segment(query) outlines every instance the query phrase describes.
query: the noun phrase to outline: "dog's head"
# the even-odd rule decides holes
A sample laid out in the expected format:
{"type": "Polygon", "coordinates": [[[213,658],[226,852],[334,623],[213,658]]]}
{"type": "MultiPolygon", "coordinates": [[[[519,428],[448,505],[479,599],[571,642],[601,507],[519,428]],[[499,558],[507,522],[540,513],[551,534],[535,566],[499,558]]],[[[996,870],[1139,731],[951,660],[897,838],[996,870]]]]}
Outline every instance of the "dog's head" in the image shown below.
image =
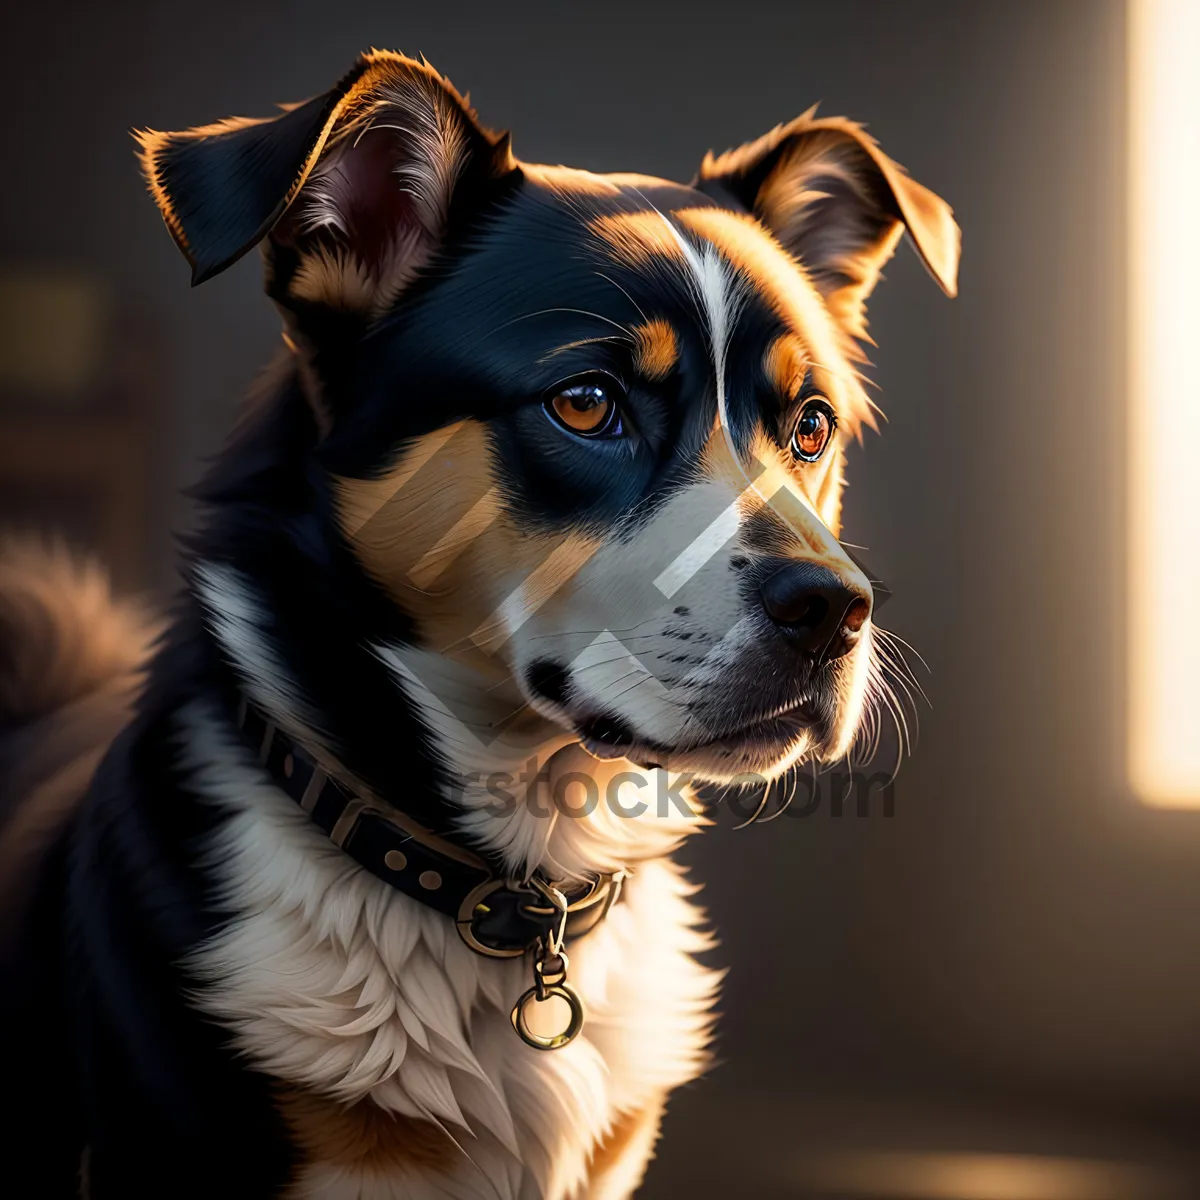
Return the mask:
{"type": "Polygon", "coordinates": [[[868,295],[905,229],[937,282],[954,294],[959,232],[944,202],[908,177],[857,124],[808,114],[731,153],[705,159],[691,184],[523,164],[432,68],[398,55],[372,52],[332,91],[269,120],[229,122],[180,134],[143,134],[145,171],[169,226],[202,281],[263,241],[269,293],[280,306],[321,434],[318,457],[333,485],[339,531],[367,573],[412,620],[412,645],[387,650],[439,724],[469,670],[489,704],[457,715],[469,726],[538,724],[603,756],[656,762],[721,781],[750,770],[771,775],[806,756],[835,758],[851,744],[873,668],[872,586],[838,543],[845,443],[873,418],[857,369],[868,295]]]}

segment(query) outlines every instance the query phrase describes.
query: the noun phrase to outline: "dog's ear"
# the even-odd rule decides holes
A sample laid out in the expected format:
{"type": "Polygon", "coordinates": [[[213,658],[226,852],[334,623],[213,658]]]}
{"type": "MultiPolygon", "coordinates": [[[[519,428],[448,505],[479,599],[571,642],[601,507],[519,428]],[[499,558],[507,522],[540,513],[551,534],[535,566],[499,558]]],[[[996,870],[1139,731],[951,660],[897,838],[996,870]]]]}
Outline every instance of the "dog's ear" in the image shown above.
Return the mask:
{"type": "Polygon", "coordinates": [[[835,316],[853,337],[865,337],[865,302],[905,228],[928,270],[949,297],[956,294],[961,234],[949,207],[941,198],[909,177],[903,168],[886,156],[862,127],[843,118],[815,118],[815,109],[753,142],[718,156],[706,155],[694,186],[720,200],[732,199],[757,216],[802,264],[835,316]]]}
{"type": "Polygon", "coordinates": [[[192,265],[195,284],[224,270],[265,237],[269,291],[284,308],[315,305],[369,312],[385,307],[430,257],[444,235],[457,188],[469,176],[495,176],[513,168],[507,135],[494,135],[478,124],[466,100],[427,64],[397,54],[375,51],[361,57],[353,69],[330,91],[268,119],[236,119],[178,133],[139,133],[144,172],[171,234],[192,265]]]}

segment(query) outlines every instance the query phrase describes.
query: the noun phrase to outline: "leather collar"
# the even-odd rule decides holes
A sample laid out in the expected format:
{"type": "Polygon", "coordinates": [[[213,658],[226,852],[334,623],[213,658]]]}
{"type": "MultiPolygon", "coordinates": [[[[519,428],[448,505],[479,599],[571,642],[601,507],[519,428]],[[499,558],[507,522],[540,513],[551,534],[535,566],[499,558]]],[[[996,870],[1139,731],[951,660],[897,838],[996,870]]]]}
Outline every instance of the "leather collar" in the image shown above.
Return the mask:
{"type": "Polygon", "coordinates": [[[584,935],[601,922],[620,895],[623,874],[603,875],[582,886],[566,887],[537,872],[526,882],[506,877],[482,856],[426,829],[392,805],[358,794],[324,771],[313,756],[243,697],[238,706],[237,725],[278,787],[288,794],[333,842],[361,866],[406,896],[451,917],[465,943],[475,952],[491,957],[517,957],[538,946],[558,952],[564,943],[584,935]]]}

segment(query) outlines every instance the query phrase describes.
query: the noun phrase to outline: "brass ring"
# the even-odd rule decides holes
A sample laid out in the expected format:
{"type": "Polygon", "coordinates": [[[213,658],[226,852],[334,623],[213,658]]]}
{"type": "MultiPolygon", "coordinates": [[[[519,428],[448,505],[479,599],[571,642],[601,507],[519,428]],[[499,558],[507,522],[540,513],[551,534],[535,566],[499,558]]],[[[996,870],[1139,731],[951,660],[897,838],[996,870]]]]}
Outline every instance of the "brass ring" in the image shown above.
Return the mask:
{"type": "Polygon", "coordinates": [[[520,957],[525,954],[527,947],[501,948],[492,947],[482,942],[475,936],[474,927],[477,906],[483,903],[489,895],[502,889],[510,890],[506,882],[500,879],[492,879],[484,882],[475,888],[464,898],[456,918],[456,928],[463,941],[475,952],[486,956],[500,958],[511,958],[520,957]]]}
{"type": "Polygon", "coordinates": [[[511,1013],[511,1021],[515,1030],[525,1043],[533,1048],[541,1050],[554,1050],[562,1047],[574,1040],[583,1029],[585,1018],[585,1009],[582,999],[569,984],[564,982],[545,987],[544,992],[547,997],[556,996],[566,1001],[570,1009],[570,1020],[565,1030],[549,1037],[543,1037],[529,1029],[526,1018],[526,1011],[529,1005],[537,1002],[537,987],[530,988],[518,1000],[511,1013]]]}

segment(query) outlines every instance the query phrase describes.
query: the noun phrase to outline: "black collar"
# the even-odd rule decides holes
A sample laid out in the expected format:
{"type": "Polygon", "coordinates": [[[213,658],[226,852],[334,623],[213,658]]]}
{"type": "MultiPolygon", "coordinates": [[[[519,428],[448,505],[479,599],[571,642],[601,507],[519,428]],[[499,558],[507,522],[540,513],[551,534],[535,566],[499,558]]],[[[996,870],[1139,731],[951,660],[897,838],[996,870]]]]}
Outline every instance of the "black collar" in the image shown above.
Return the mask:
{"type": "Polygon", "coordinates": [[[329,838],[361,866],[405,895],[453,918],[465,943],[475,952],[492,957],[516,957],[537,946],[559,953],[564,941],[582,936],[602,920],[620,895],[622,875],[605,875],[584,886],[558,885],[538,872],[527,882],[507,878],[478,854],[428,830],[391,805],[357,794],[320,768],[314,756],[243,698],[238,705],[237,724],[278,787],[290,795],[329,838]]]}

